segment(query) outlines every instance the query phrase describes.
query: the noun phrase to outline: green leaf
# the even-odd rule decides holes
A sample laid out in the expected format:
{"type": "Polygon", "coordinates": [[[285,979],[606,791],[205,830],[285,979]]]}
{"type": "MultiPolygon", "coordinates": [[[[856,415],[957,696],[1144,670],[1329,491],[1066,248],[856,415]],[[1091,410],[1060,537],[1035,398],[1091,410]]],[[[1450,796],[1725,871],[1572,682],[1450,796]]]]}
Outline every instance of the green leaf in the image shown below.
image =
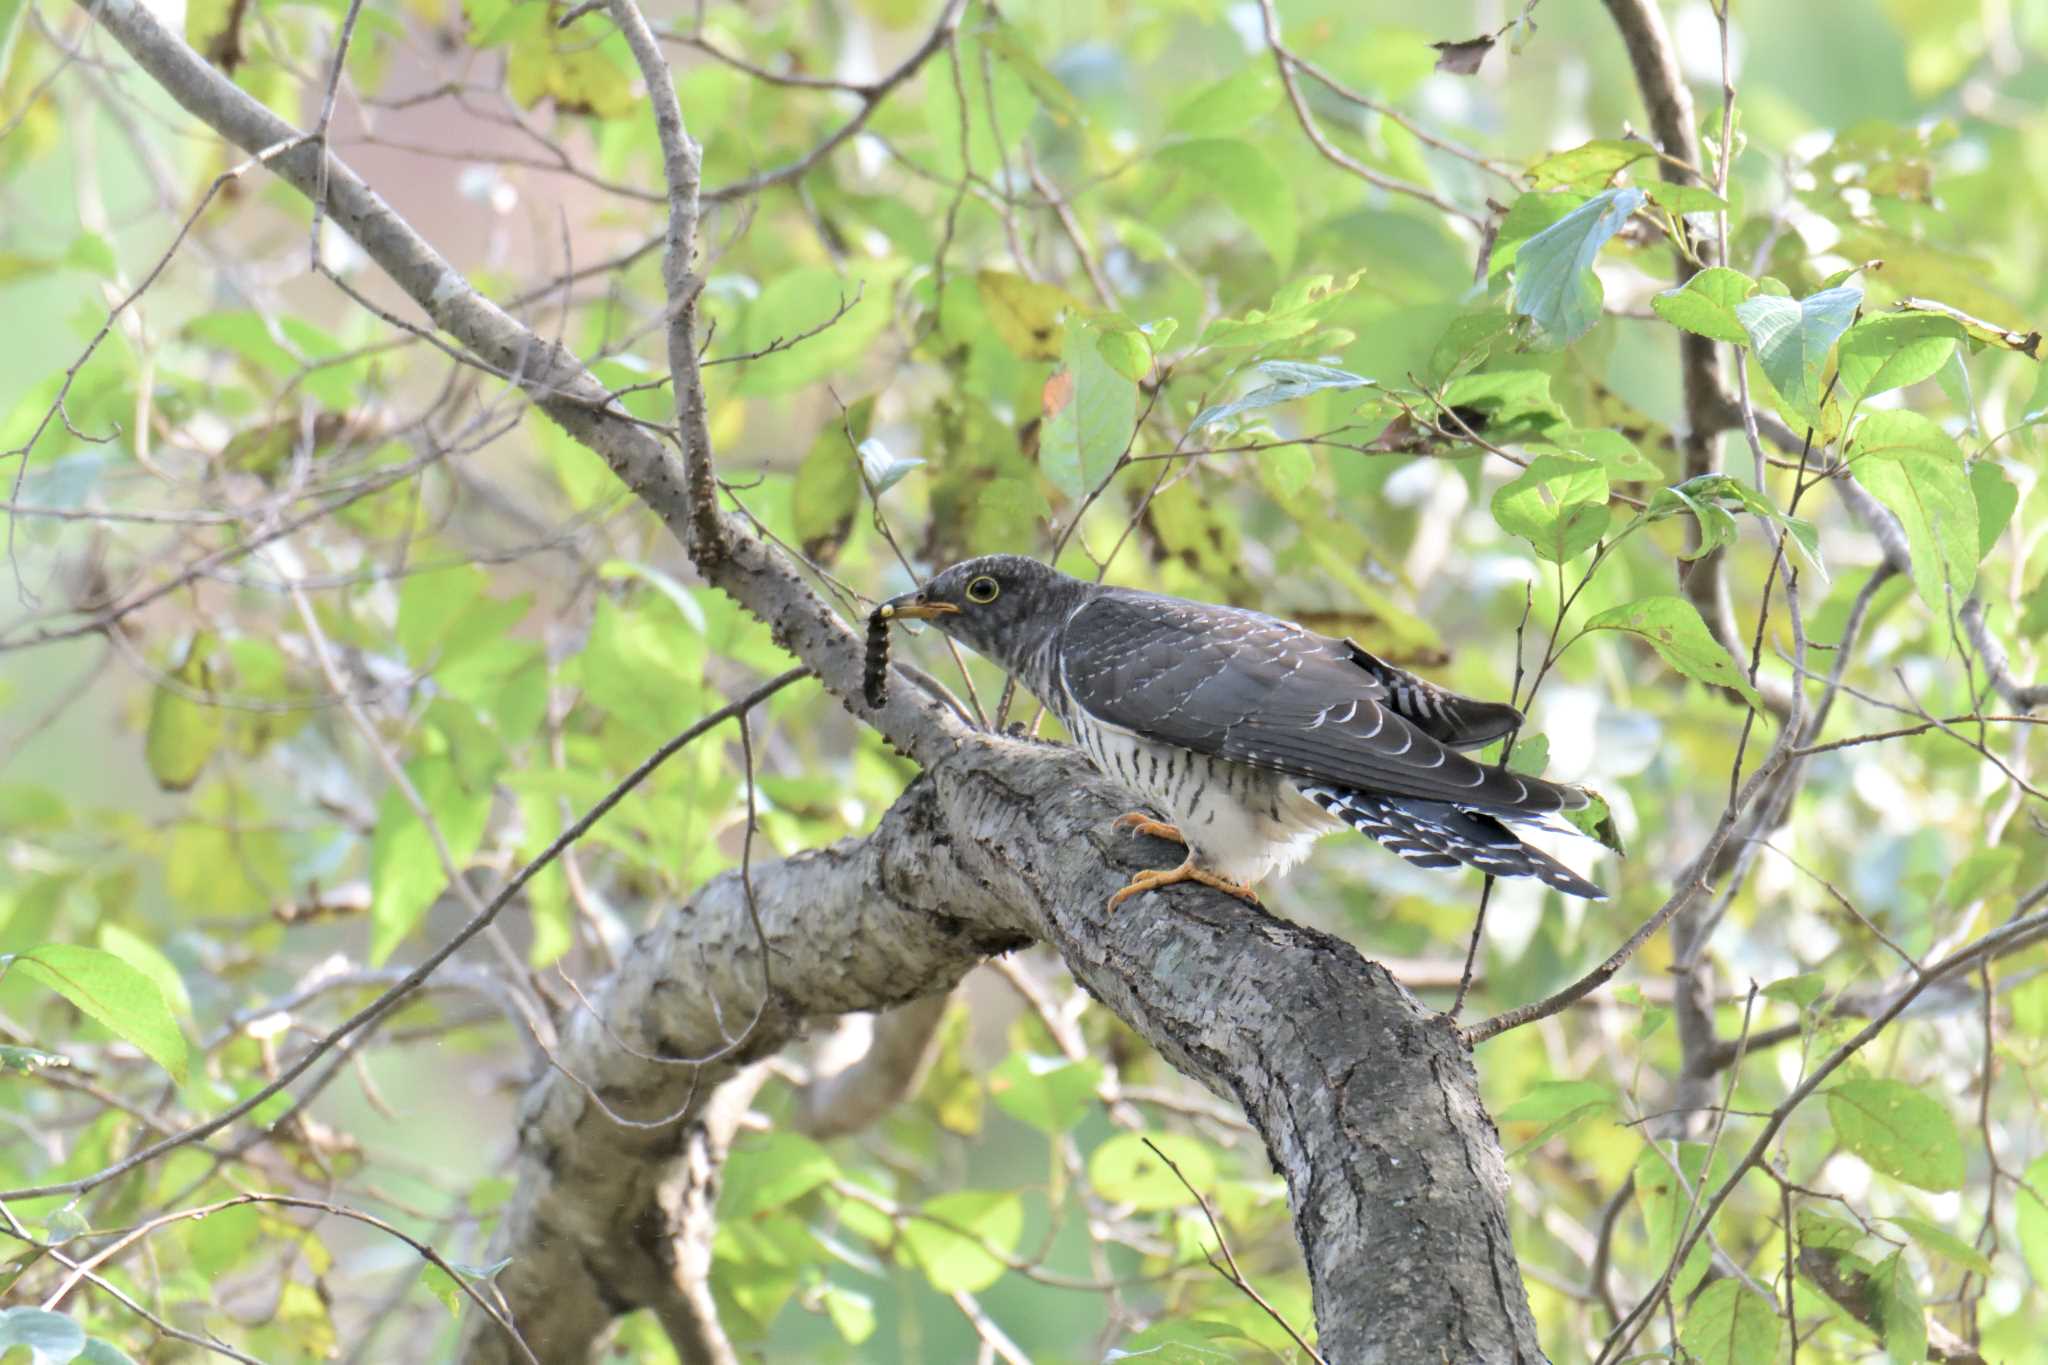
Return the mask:
{"type": "Polygon", "coordinates": [[[1977,509],[1979,560],[1989,554],[2008,525],[2018,503],[2018,491],[2000,465],[1995,460],[1981,459],[1969,465],[1968,472],[1970,486],[1977,509]]]}
{"type": "Polygon", "coordinates": [[[1587,621],[1583,631],[1616,630],[1636,635],[1647,641],[1665,661],[1680,673],[1711,685],[1732,689],[1761,710],[1761,700],[1741,667],[1713,637],[1691,602],[1679,596],[1663,595],[1646,598],[1602,611],[1587,621]]]}
{"type": "MultiPolygon", "coordinates": [[[[1643,1214],[1650,1265],[1667,1265],[1696,1218],[1708,1151],[1704,1143],[1681,1142],[1674,1144],[1677,1167],[1656,1147],[1645,1147],[1634,1167],[1635,1196],[1643,1214]]],[[[1692,1291],[1710,1264],[1711,1248],[1703,1236],[1672,1280],[1671,1293],[1681,1298],[1692,1291]]]]}
{"type": "Polygon", "coordinates": [[[1326,366],[1299,362],[1274,360],[1261,362],[1255,367],[1276,381],[1233,401],[1205,409],[1190,423],[1193,430],[1225,421],[1243,412],[1287,402],[1319,391],[1352,389],[1367,386],[1374,381],[1347,371],[1326,366]]]}
{"type": "Polygon", "coordinates": [[[733,1148],[721,1178],[719,1208],[721,1219],[741,1218],[779,1210],[823,1184],[840,1177],[840,1169],[823,1147],[808,1137],[780,1129],[749,1138],[733,1148]]]}
{"type": "MultiPolygon", "coordinates": [[[[1597,460],[1606,470],[1611,481],[1630,482],[1661,481],[1666,477],[1664,470],[1642,454],[1633,442],[1619,431],[1603,428],[1586,430],[1576,429],[1555,434],[1556,443],[1565,452],[1597,460]]],[[[1540,453],[1532,446],[1531,453],[1540,453]]]]}
{"type": "Polygon", "coordinates": [[[1939,1192],[1961,1188],[1965,1173],[1964,1151],[1952,1117],[1942,1102],[1916,1087],[1885,1079],[1846,1080],[1827,1091],[1827,1109],[1837,1135],[1846,1147],[1875,1170],[1922,1189],[1939,1192]]]}
{"type": "Polygon", "coordinates": [[[2048,1155],[2037,1159],[2028,1167],[2016,1192],[2015,1219],[2022,1255],[2037,1286],[2048,1288],[2048,1205],[2042,1202],[2048,1195],[2048,1155]]]}
{"type": "Polygon", "coordinates": [[[1554,345],[1568,344],[1587,332],[1599,318],[1604,292],[1592,268],[1600,250],[1644,200],[1640,189],[1608,190],[1590,199],[1522,244],[1515,258],[1514,311],[1531,319],[1545,340],[1554,345]]]}
{"type": "Polygon", "coordinates": [[[1097,343],[1104,359],[1120,374],[1134,383],[1141,383],[1150,371],[1152,359],[1151,345],[1144,331],[1120,319],[1114,322],[1104,321],[1099,331],[1097,343]]]}
{"type": "Polygon", "coordinates": [[[848,406],[844,421],[828,420],[799,465],[791,490],[791,522],[806,557],[821,564],[832,564],[849,535],[864,494],[854,448],[869,436],[875,397],[869,394],[848,406]]]}
{"type": "Polygon", "coordinates": [[[20,1307],[0,1311],[0,1355],[6,1355],[14,1347],[25,1347],[32,1353],[35,1365],[62,1365],[77,1358],[85,1349],[87,1338],[82,1326],[64,1314],[33,1307],[20,1307]]]}
{"type": "Polygon", "coordinates": [[[1003,1191],[964,1190],[928,1200],[922,1210],[926,1217],[912,1217],[902,1226],[903,1242],[938,1293],[979,1293],[995,1283],[1008,1267],[985,1246],[1007,1255],[1014,1252],[1024,1226],[1023,1205],[1015,1193],[1003,1191]]]}
{"type": "Polygon", "coordinates": [[[988,1079],[989,1091],[997,1106],[1015,1118],[1052,1136],[1068,1132],[1092,1110],[1103,1073],[1101,1064],[1091,1059],[1071,1062],[1060,1056],[1046,1057],[1016,1051],[994,1070],[988,1079]]]}
{"type": "Polygon", "coordinates": [[[1188,1186],[1206,1194],[1215,1187],[1216,1161],[1209,1148],[1193,1137],[1167,1133],[1122,1133],[1106,1141],[1091,1154],[1088,1165],[1089,1183],[1101,1197],[1112,1203],[1127,1204],[1144,1213],[1192,1205],[1196,1201],[1188,1186]],[[1145,1142],[1146,1137],[1180,1169],[1179,1177],[1145,1142]]]}
{"type": "Polygon", "coordinates": [[[1162,168],[1192,173],[1203,186],[1218,193],[1263,245],[1282,271],[1291,266],[1297,239],[1297,214],[1291,185],[1269,156],[1242,141],[1225,138],[1202,138],[1167,145],[1154,154],[1154,162],[1162,168]]]}
{"type": "Polygon", "coordinates": [[[132,1358],[113,1344],[96,1337],[88,1340],[83,1351],[76,1359],[83,1365],[136,1365],[132,1358]]]}
{"type": "Polygon", "coordinates": [[[2001,894],[2013,884],[2021,861],[2020,850],[2008,847],[1991,847],[1977,850],[1960,861],[1950,874],[1942,889],[1941,900],[1949,907],[1960,909],[1988,896],[2001,894]]]}
{"type": "Polygon", "coordinates": [[[1780,395],[1798,412],[1820,426],[1820,405],[1828,360],[1837,339],[1848,329],[1864,299],[1861,286],[1847,285],[1815,293],[1799,302],[1762,293],[1735,305],[1734,313],[1748,335],[1762,369],[1780,395]]]}
{"type": "Polygon", "coordinates": [[[1496,491],[1491,502],[1493,515],[1502,528],[1528,542],[1540,558],[1560,564],[1591,548],[1607,530],[1611,520],[1608,507],[1609,485],[1605,469],[1598,463],[1560,455],[1542,455],[1532,460],[1522,474],[1496,491]]]}
{"type": "Polygon", "coordinates": [[[1655,149],[1644,142],[1618,139],[1602,139],[1544,157],[1529,166],[1528,175],[1532,186],[1539,191],[1562,189],[1593,191],[1606,187],[1620,171],[1647,157],[1655,155],[1655,149]]]}
{"type": "Polygon", "coordinates": [[[189,693],[208,694],[212,691],[211,637],[201,634],[188,641],[184,659],[153,692],[145,737],[145,756],[152,775],[164,790],[185,791],[196,782],[226,734],[227,716],[223,709],[196,699],[189,693]]]}
{"type": "MultiPolygon", "coordinates": [[[[399,787],[394,783],[381,798],[371,846],[371,962],[380,964],[409,935],[449,881],[432,838],[399,787]]],[[[462,868],[479,847],[494,794],[488,785],[466,788],[456,764],[447,755],[430,755],[407,765],[406,771],[416,791],[435,822],[458,869],[462,868]]]]}
{"type": "Polygon", "coordinates": [[[1923,1249],[1945,1258],[1957,1266],[1988,1279],[1993,1271],[1988,1258],[1969,1243],[1947,1229],[1926,1219],[1903,1215],[1886,1216],[1885,1221],[1905,1230],[1923,1249]]]}
{"type": "Polygon", "coordinates": [[[1204,348],[1257,348],[1304,336],[1315,329],[1318,322],[1353,290],[1364,272],[1359,270],[1340,281],[1329,275],[1316,275],[1297,280],[1277,290],[1267,310],[1249,310],[1243,318],[1218,318],[1206,326],[1197,343],[1204,348]]]}
{"type": "Polygon", "coordinates": [[[99,947],[115,955],[145,975],[156,985],[166,1004],[176,1015],[191,1017],[192,1005],[183,981],[174,965],[156,946],[118,924],[102,921],[96,932],[99,947]]]}
{"type": "Polygon", "coordinates": [[[1204,87],[1179,105],[1169,117],[1166,129],[1174,135],[1192,138],[1229,137],[1241,133],[1277,107],[1284,92],[1273,63],[1262,59],[1249,63],[1233,75],[1204,87]]]}
{"type": "Polygon", "coordinates": [[[982,40],[990,50],[1009,66],[1037,98],[1055,123],[1064,126],[1086,122],[1085,111],[1065,85],[1039,62],[1015,28],[1007,22],[997,19],[981,28],[982,40]]]}
{"type": "Polygon", "coordinates": [[[1703,186],[1654,181],[1644,187],[1646,194],[1653,203],[1675,214],[1710,213],[1729,208],[1726,200],[1703,186]]]}
{"type": "Polygon", "coordinates": [[[1874,1268],[1868,1282],[1874,1296],[1878,1325],[1891,1365],[1918,1365],[1927,1359],[1928,1336],[1925,1312],[1903,1251],[1895,1251],[1874,1268]]]}
{"type": "Polygon", "coordinates": [[[1859,321],[1842,336],[1838,349],[1838,394],[1844,403],[1851,405],[1870,395],[1917,383],[1935,375],[1955,352],[1957,343],[1965,334],[1960,324],[1938,314],[1888,314],[1859,321]]]}
{"type": "Polygon", "coordinates": [[[1848,461],[1852,476],[1897,516],[1908,538],[1913,582],[1923,601],[1938,615],[1947,614],[1950,592],[1959,603],[1974,586],[1980,543],[1976,500],[1957,445],[1931,419],[1909,410],[1873,412],[1857,424],[1849,446],[1848,461]]]}
{"type": "Polygon", "coordinates": [[[1097,343],[1097,328],[1087,320],[1069,319],[1062,353],[1066,365],[1044,386],[1045,420],[1040,437],[1040,465],[1047,478],[1070,498],[1079,498],[1095,488],[1114,470],[1133,437],[1137,408],[1137,386],[1108,363],[1097,343]]]}
{"type": "Polygon", "coordinates": [[[13,958],[10,970],[48,987],[116,1036],[134,1045],[182,1084],[186,1078],[187,1044],[161,991],[150,977],[111,952],[75,945],[52,943],[33,948],[13,958]]]}
{"type": "Polygon", "coordinates": [[[422,1269],[421,1282],[436,1299],[440,1301],[450,1315],[459,1318],[463,1311],[466,1295],[456,1280],[439,1266],[427,1262],[422,1269]]]}
{"type": "Polygon", "coordinates": [[[1538,1148],[1559,1134],[1587,1119],[1612,1110],[1615,1104],[1615,1095],[1611,1088],[1596,1082],[1581,1080],[1539,1081],[1518,1099],[1494,1115],[1498,1124],[1531,1122],[1543,1125],[1536,1133],[1520,1143],[1510,1158],[1538,1148]]]}
{"type": "Polygon", "coordinates": [[[1774,1304],[1736,1279],[1718,1279],[1701,1292],[1687,1311],[1679,1340],[1697,1365],[1751,1365],[1776,1359],[1782,1326],[1774,1304]]]}
{"type": "Polygon", "coordinates": [[[1660,292],[1652,300],[1652,308],[1662,319],[1684,330],[1718,341],[1746,344],[1750,338],[1735,309],[1755,291],[1755,282],[1741,272],[1722,267],[1710,267],[1695,274],[1685,285],[1660,292]]]}
{"type": "Polygon", "coordinates": [[[870,1338],[879,1324],[873,1301],[869,1296],[828,1283],[820,1287],[818,1295],[833,1326],[849,1344],[858,1345],[870,1338]]]}
{"type": "Polygon", "coordinates": [[[1767,998],[1791,1003],[1802,1010],[1809,1008],[1825,993],[1826,985],[1824,975],[1818,972],[1809,972],[1775,981],[1764,987],[1762,994],[1767,998]]]}
{"type": "Polygon", "coordinates": [[[1659,490],[1629,528],[1687,511],[1694,516],[1699,529],[1698,545],[1680,556],[1692,560],[1734,541],[1739,531],[1734,514],[1743,511],[1773,523],[1787,534],[1824,581],[1828,575],[1820,556],[1817,529],[1809,522],[1785,515],[1768,497],[1738,477],[1725,474],[1705,474],[1659,490]]]}

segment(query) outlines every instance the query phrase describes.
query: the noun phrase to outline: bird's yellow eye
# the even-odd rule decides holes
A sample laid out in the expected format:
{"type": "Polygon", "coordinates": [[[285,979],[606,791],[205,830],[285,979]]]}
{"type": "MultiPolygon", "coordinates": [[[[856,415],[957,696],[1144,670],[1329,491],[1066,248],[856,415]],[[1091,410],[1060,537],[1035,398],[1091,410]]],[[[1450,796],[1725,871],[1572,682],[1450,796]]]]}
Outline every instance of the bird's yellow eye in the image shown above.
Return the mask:
{"type": "Polygon", "coordinates": [[[972,579],[968,584],[965,591],[968,599],[976,604],[984,604],[994,601],[998,596],[1000,589],[998,582],[992,577],[983,575],[972,579]]]}

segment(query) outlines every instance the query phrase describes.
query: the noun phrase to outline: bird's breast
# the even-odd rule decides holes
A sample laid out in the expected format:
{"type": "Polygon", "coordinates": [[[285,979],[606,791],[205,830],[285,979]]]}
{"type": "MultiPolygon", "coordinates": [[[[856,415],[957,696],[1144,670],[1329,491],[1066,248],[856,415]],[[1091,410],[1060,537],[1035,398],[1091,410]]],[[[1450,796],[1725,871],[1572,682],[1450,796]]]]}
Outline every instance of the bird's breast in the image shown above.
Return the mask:
{"type": "Polygon", "coordinates": [[[1076,742],[1098,768],[1167,816],[1181,831],[1201,866],[1230,878],[1251,882],[1291,867],[1301,859],[1316,838],[1342,826],[1299,792],[1293,780],[1282,774],[1151,741],[1114,727],[1077,716],[1068,726],[1076,742]]]}

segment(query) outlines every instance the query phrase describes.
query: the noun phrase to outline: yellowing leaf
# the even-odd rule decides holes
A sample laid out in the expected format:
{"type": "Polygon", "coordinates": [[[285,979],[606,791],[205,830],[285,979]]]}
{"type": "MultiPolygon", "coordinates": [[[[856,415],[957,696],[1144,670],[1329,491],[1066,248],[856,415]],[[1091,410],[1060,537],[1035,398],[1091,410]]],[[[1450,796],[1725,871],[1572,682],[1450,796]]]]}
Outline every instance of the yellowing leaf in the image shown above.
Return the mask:
{"type": "Polygon", "coordinates": [[[1063,339],[1061,324],[1066,315],[1080,312],[1079,304],[1065,289],[1037,282],[1009,272],[983,270],[977,273],[976,283],[984,309],[1000,340],[1022,360],[1051,361],[1060,359],[1063,339]]]}

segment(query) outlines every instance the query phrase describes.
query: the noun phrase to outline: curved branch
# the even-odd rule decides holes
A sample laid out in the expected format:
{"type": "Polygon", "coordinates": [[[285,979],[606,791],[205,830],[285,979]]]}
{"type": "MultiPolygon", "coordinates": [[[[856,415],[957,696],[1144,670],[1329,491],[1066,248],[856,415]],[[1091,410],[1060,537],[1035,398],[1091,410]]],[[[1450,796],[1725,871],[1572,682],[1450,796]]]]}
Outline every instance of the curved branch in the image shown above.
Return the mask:
{"type": "MultiPolygon", "coordinates": [[[[991,736],[968,743],[915,780],[871,836],[752,870],[776,988],[743,1048],[728,1053],[728,1028],[760,1005],[758,951],[738,874],[727,873],[642,937],[609,987],[568,1026],[552,1067],[523,1106],[518,1192],[493,1256],[513,1257],[498,1283],[524,1335],[544,1361],[573,1361],[616,1312],[675,1293],[659,1186],[723,1081],[790,1040],[811,1016],[886,1008],[946,990],[986,956],[1046,939],[1082,983],[1181,1070],[1241,1105],[1288,1184],[1316,1305],[1320,1350],[1331,1361],[1440,1359],[1495,1362],[1542,1359],[1508,1232],[1505,1161],[1457,1030],[1346,943],[1199,887],[1137,902],[1106,921],[1099,908],[1141,862],[1143,844],[1108,827],[1128,800],[1071,750],[991,736]]],[[[480,1365],[504,1361],[501,1345],[473,1324],[465,1360],[480,1365]]]]}

